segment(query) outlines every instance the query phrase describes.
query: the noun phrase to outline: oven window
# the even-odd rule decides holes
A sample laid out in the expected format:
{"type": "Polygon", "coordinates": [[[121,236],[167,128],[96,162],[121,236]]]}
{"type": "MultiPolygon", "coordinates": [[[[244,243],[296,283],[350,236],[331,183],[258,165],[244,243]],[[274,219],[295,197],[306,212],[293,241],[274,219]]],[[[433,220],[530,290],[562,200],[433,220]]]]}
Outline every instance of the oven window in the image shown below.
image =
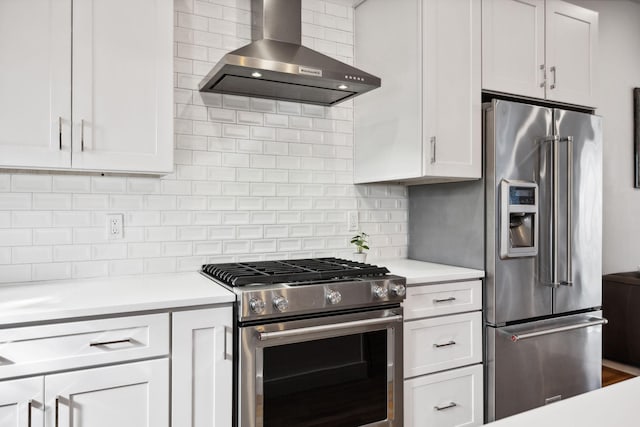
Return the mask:
{"type": "Polygon", "coordinates": [[[264,427],[294,426],[298,427],[313,426],[353,427],[387,419],[387,330],[380,330],[365,333],[264,348],[263,357],[264,427]]]}

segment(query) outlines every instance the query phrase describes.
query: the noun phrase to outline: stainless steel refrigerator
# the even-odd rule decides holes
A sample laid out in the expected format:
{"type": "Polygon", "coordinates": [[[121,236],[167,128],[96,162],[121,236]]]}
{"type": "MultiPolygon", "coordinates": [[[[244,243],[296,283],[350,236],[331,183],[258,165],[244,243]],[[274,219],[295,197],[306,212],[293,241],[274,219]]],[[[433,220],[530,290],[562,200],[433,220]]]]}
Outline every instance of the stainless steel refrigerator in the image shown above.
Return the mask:
{"type": "Polygon", "coordinates": [[[486,412],[488,422],[601,387],[601,337],[604,320],[601,315],[602,189],[602,143],[601,118],[595,115],[497,100],[485,106],[485,116],[486,278],[484,300],[485,307],[486,371],[486,412]]]}

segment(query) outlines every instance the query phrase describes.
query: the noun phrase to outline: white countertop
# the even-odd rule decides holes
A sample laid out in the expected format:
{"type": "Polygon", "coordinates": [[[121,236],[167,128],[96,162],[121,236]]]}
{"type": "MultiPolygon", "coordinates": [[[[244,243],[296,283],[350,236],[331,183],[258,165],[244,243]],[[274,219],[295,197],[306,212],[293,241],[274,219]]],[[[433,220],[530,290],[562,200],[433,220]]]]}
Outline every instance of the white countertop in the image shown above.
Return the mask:
{"type": "Polygon", "coordinates": [[[492,427],[538,427],[542,426],[553,427],[605,427],[609,426],[622,427],[638,426],[640,422],[637,417],[639,412],[638,397],[640,393],[640,376],[632,379],[538,408],[497,421],[488,425],[492,427]]]}
{"type": "Polygon", "coordinates": [[[465,280],[482,278],[486,275],[484,271],[460,267],[408,259],[378,259],[370,261],[374,264],[387,267],[391,273],[407,278],[407,285],[439,282],[465,280]]]}
{"type": "Polygon", "coordinates": [[[235,295],[197,272],[189,273],[160,274],[80,280],[66,280],[24,283],[0,287],[0,325],[8,324],[130,312],[214,304],[229,303],[235,300],[235,295]]]}

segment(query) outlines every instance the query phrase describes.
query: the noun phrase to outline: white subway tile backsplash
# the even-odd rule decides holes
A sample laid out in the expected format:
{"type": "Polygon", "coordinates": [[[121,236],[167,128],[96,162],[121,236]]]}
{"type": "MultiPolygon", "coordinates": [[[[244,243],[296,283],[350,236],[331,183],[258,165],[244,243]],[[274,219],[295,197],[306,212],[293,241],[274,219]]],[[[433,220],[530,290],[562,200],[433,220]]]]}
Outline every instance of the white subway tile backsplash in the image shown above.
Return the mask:
{"type": "Polygon", "coordinates": [[[42,263],[52,261],[52,247],[48,246],[22,246],[20,247],[13,247],[12,250],[11,259],[13,264],[42,263]]]}
{"type": "Polygon", "coordinates": [[[32,209],[37,210],[68,210],[72,208],[72,198],[71,194],[38,193],[33,193],[33,200],[32,209]]]}
{"type": "MultiPolygon", "coordinates": [[[[227,51],[251,41],[250,0],[175,0],[174,31],[175,172],[162,177],[46,172],[0,172],[0,278],[1,282],[197,270],[202,263],[318,256],[351,256],[348,240],[352,232],[346,231],[346,212],[359,210],[362,228],[371,234],[376,246],[371,256],[407,256],[407,187],[390,185],[353,186],[353,101],[330,107],[216,93],[202,93],[197,88],[203,77],[227,51]],[[123,241],[107,241],[105,215],[109,213],[123,213],[125,221],[123,241]]],[[[353,10],[346,3],[320,0],[303,0],[303,42],[348,63],[353,63],[353,10]]]]}
{"type": "Polygon", "coordinates": [[[31,271],[31,265],[0,265],[0,283],[5,283],[24,282],[32,280],[31,271]]]}
{"type": "Polygon", "coordinates": [[[166,258],[159,258],[145,259],[143,263],[143,272],[149,274],[168,273],[172,273],[177,271],[177,262],[175,258],[164,257],[166,258]]]}
{"type": "Polygon", "coordinates": [[[92,177],[92,193],[126,193],[126,179],[122,177],[92,177]]]}
{"type": "Polygon", "coordinates": [[[210,225],[221,224],[222,220],[222,214],[219,212],[195,212],[193,215],[193,225],[210,225]]]}
{"type": "Polygon", "coordinates": [[[51,212],[25,211],[13,211],[11,214],[11,227],[21,228],[48,227],[52,225],[52,216],[51,212]]]}
{"type": "Polygon", "coordinates": [[[121,275],[131,275],[142,274],[144,271],[143,265],[143,261],[138,259],[128,259],[126,260],[113,260],[108,262],[108,268],[109,274],[114,276],[121,275]]]}
{"type": "Polygon", "coordinates": [[[12,210],[21,209],[25,210],[31,208],[32,198],[32,194],[26,193],[0,193],[0,210],[12,210]]]}
{"type": "Polygon", "coordinates": [[[40,175],[16,174],[11,176],[11,192],[50,192],[52,187],[52,177],[48,175],[40,175]]]}
{"type": "Polygon", "coordinates": [[[0,247],[0,264],[10,264],[11,262],[11,248],[9,247],[0,247]]]}
{"type": "Polygon", "coordinates": [[[207,240],[207,226],[181,226],[177,228],[177,240],[181,241],[194,240],[207,240]]]}
{"type": "Polygon", "coordinates": [[[33,229],[33,245],[62,245],[71,244],[73,239],[72,236],[72,229],[68,228],[46,228],[42,229],[33,229]]]}
{"type": "Polygon", "coordinates": [[[194,244],[194,255],[216,255],[222,253],[222,242],[199,242],[194,244]]]}
{"type": "Polygon", "coordinates": [[[3,192],[11,191],[11,184],[10,175],[6,174],[2,175],[0,175],[0,191],[3,192]]]}

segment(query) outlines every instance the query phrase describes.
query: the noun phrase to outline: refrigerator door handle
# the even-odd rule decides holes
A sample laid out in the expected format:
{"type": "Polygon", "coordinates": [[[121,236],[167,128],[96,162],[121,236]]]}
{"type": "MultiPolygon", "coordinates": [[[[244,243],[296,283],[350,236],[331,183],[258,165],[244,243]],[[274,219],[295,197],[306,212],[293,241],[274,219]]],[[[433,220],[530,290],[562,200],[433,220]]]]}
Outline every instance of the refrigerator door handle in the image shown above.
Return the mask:
{"type": "Polygon", "coordinates": [[[560,138],[556,135],[545,138],[545,142],[551,142],[551,160],[552,164],[551,179],[552,193],[551,202],[551,242],[551,282],[549,286],[556,288],[560,286],[558,278],[558,228],[559,206],[559,144],[560,138]]]}
{"type": "Polygon", "coordinates": [[[567,146],[567,215],[566,219],[567,229],[566,243],[567,245],[567,263],[566,280],[561,282],[560,285],[567,286],[572,286],[573,284],[572,280],[573,276],[572,271],[572,239],[573,217],[573,210],[572,206],[573,200],[573,136],[568,136],[565,138],[561,138],[560,142],[566,142],[567,146]]]}
{"type": "MultiPolygon", "coordinates": [[[[525,340],[531,338],[562,332],[595,326],[604,325],[608,323],[608,320],[604,318],[599,318],[591,317],[588,322],[581,322],[569,325],[526,333],[511,333],[511,341],[515,343],[519,341],[525,340]]],[[[504,329],[504,333],[509,333],[508,329],[504,329]]]]}

